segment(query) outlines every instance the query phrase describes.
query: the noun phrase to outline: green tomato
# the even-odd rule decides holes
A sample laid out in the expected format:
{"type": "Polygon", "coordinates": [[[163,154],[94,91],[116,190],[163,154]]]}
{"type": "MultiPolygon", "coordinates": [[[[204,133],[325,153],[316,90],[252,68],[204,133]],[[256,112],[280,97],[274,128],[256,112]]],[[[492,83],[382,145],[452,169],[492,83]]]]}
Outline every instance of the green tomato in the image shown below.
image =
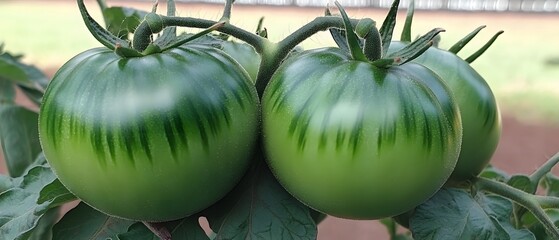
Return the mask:
{"type": "Polygon", "coordinates": [[[207,46],[185,45],[168,51],[136,58],[121,58],[107,48],[98,48],[89,50],[80,54],[61,67],[47,88],[40,111],[40,140],[46,157],[59,179],[69,190],[86,203],[107,214],[121,218],[145,221],[167,221],[184,217],[199,212],[217,201],[230,191],[241,178],[249,165],[253,148],[257,139],[259,119],[259,100],[248,75],[234,60],[220,50],[207,46]]]}
{"type": "Polygon", "coordinates": [[[245,43],[242,43],[230,41],[223,41],[220,48],[223,51],[228,54],[240,64],[249,74],[253,82],[257,81],[256,80],[260,65],[261,57],[256,51],[253,47],[245,43]]]}
{"type": "MultiPolygon", "coordinates": [[[[213,35],[209,34],[198,38],[193,41],[197,44],[201,44],[211,46],[219,49],[223,51],[229,55],[239,63],[248,73],[251,78],[253,83],[256,81],[257,76],[259,69],[261,61],[261,57],[252,46],[246,43],[236,41],[232,40],[227,36],[213,35]]],[[[185,35],[191,35],[190,33],[185,35]]]]}
{"type": "Polygon", "coordinates": [[[457,161],[462,136],[460,117],[457,107],[449,90],[433,72],[418,64],[407,64],[398,67],[378,68],[368,62],[354,61],[348,54],[337,48],[326,48],[302,52],[286,60],[275,73],[265,91],[262,99],[263,131],[268,163],[272,171],[285,189],[302,202],[321,212],[338,217],[354,219],[378,219],[403,213],[428,199],[447,181],[457,161]]]}
{"type": "MultiPolygon", "coordinates": [[[[478,73],[465,61],[453,53],[433,47],[431,47],[424,53],[413,61],[425,66],[435,72],[449,87],[455,97],[461,113],[463,128],[463,139],[461,151],[457,165],[450,179],[458,182],[471,179],[476,176],[486,167],[497,147],[501,133],[501,121],[500,112],[493,93],[483,77],[478,73]]],[[[393,50],[404,48],[405,44],[401,42],[392,42],[390,48],[393,50]]]]}

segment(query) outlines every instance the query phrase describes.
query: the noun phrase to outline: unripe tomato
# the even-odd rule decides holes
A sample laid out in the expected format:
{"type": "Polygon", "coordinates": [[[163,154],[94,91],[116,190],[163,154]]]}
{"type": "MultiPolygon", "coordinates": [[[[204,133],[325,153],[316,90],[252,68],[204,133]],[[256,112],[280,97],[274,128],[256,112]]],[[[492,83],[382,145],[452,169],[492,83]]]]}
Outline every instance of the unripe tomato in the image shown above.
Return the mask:
{"type": "Polygon", "coordinates": [[[433,72],[419,64],[407,64],[397,67],[379,68],[368,62],[356,61],[343,51],[335,47],[304,52],[287,59],[274,74],[264,93],[262,100],[264,142],[271,170],[288,192],[311,207],[321,212],[338,217],[356,219],[378,219],[403,213],[428,199],[446,182],[455,166],[460,148],[462,132],[458,109],[449,90],[433,72]]]}
{"type": "Polygon", "coordinates": [[[259,100],[250,78],[237,62],[221,51],[212,47],[196,45],[184,45],[164,52],[135,58],[121,58],[109,49],[101,48],[92,49],[80,54],[61,67],[47,88],[40,111],[40,137],[46,158],[62,183],[81,200],[104,213],[122,218],[145,221],[167,221],[184,217],[203,210],[221,198],[232,189],[247,169],[257,135],[259,116],[259,100]]]}
{"type": "MultiPolygon", "coordinates": [[[[453,53],[435,47],[431,47],[424,53],[413,61],[427,67],[436,73],[449,87],[455,97],[461,113],[463,128],[463,139],[461,151],[458,162],[452,175],[450,180],[457,181],[461,181],[468,180],[476,176],[486,167],[490,160],[498,145],[501,133],[501,119],[500,112],[495,97],[487,83],[482,76],[465,61],[453,53]]],[[[391,49],[398,49],[402,48],[406,45],[401,42],[391,42],[391,49]]]]}
{"type": "Polygon", "coordinates": [[[253,47],[245,43],[242,43],[230,41],[222,41],[220,49],[231,56],[234,59],[239,62],[239,63],[249,74],[253,82],[256,81],[257,76],[261,60],[261,57],[256,51],[253,47]]]}

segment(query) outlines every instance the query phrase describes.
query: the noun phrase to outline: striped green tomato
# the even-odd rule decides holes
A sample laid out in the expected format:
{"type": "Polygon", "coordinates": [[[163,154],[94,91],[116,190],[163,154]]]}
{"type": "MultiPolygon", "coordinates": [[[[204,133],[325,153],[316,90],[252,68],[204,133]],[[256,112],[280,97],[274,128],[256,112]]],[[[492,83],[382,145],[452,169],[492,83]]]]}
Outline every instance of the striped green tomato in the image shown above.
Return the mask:
{"type": "Polygon", "coordinates": [[[337,48],[327,48],[302,52],[286,60],[275,73],[265,91],[262,99],[263,131],[268,164],[279,181],[292,195],[316,210],[338,217],[354,219],[378,219],[403,213],[428,199],[445,183],[455,166],[460,148],[462,133],[460,115],[451,93],[436,75],[425,67],[411,63],[396,67],[379,68],[368,62],[352,60],[348,54],[337,48]]]}
{"type": "Polygon", "coordinates": [[[248,75],[237,62],[221,51],[208,46],[185,45],[165,52],[134,58],[121,58],[109,49],[101,48],[92,49],[80,54],[61,67],[47,88],[40,111],[40,137],[45,156],[59,179],[72,193],[91,206],[107,214],[127,219],[147,221],[167,221],[184,217],[199,212],[221,198],[232,189],[247,169],[256,139],[259,119],[259,99],[248,75]]]}
{"type": "MultiPolygon", "coordinates": [[[[455,97],[461,113],[463,128],[463,139],[461,151],[457,165],[451,177],[451,181],[466,181],[476,176],[486,167],[490,160],[498,145],[501,133],[501,118],[499,109],[494,95],[484,78],[473,68],[465,61],[453,53],[435,47],[431,47],[424,53],[413,61],[427,67],[436,73],[449,86],[455,97]]],[[[400,42],[391,42],[391,50],[395,50],[403,48],[407,44],[400,42]]]]}
{"type": "Polygon", "coordinates": [[[235,59],[249,74],[254,83],[256,80],[261,61],[261,57],[256,51],[253,47],[245,43],[236,42],[230,41],[222,41],[220,49],[235,59]]]}

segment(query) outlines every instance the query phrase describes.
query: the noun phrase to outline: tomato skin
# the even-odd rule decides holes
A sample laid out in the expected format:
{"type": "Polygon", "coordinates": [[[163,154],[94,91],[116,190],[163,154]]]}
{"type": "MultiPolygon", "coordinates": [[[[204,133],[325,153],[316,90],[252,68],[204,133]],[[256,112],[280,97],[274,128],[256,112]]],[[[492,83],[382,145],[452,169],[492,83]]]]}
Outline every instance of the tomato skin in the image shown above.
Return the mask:
{"type": "Polygon", "coordinates": [[[426,68],[416,64],[408,64],[387,69],[380,69],[368,63],[350,60],[351,56],[336,48],[306,51],[287,59],[274,74],[263,95],[262,104],[264,142],[270,168],[284,188],[302,202],[321,212],[338,217],[354,219],[378,219],[403,213],[428,199],[446,182],[456,164],[461,140],[461,125],[459,112],[449,91],[439,78],[426,68]]]}
{"type": "MultiPolygon", "coordinates": [[[[457,165],[450,179],[457,182],[465,181],[471,179],[479,174],[488,164],[498,145],[502,129],[500,112],[495,97],[487,83],[482,76],[465,61],[453,53],[434,47],[432,47],[413,61],[430,69],[440,76],[443,81],[449,86],[455,97],[461,113],[463,128],[463,139],[461,151],[457,165]]],[[[398,42],[391,42],[391,49],[399,49],[404,47],[406,43],[398,42]]]]}
{"type": "Polygon", "coordinates": [[[194,45],[180,47],[162,53],[136,58],[121,58],[108,49],[100,48],[92,49],[80,54],[61,67],[47,88],[40,111],[39,129],[41,142],[46,158],[62,183],[79,198],[93,207],[107,214],[121,218],[145,221],[167,221],[181,218],[202,210],[217,201],[233,188],[248,167],[257,135],[259,116],[259,100],[249,77],[233,59],[215,48],[194,45]]]}
{"type": "Polygon", "coordinates": [[[247,71],[251,78],[254,84],[256,80],[261,61],[261,57],[256,51],[253,47],[245,43],[242,43],[230,41],[222,41],[220,49],[231,56],[234,59],[239,62],[240,65],[247,71]]]}

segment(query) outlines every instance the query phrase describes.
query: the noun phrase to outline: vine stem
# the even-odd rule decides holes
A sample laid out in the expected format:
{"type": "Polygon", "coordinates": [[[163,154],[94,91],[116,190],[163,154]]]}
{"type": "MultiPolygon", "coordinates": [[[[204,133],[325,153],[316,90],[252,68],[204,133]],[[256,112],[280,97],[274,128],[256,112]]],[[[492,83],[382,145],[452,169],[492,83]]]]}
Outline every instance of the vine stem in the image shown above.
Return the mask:
{"type": "MultiPolygon", "coordinates": [[[[559,239],[559,229],[555,226],[553,222],[545,212],[540,204],[541,203],[546,203],[546,201],[555,198],[553,197],[535,196],[515,188],[504,183],[480,177],[475,179],[475,183],[478,189],[487,191],[501,196],[509,199],[513,201],[522,206],[528,210],[540,221],[548,232],[552,235],[553,239],[559,239]]],[[[559,203],[559,199],[552,201],[555,203],[559,203]]]]}
{"type": "Polygon", "coordinates": [[[154,222],[143,222],[144,225],[153,233],[162,240],[170,240],[172,239],[172,235],[171,234],[168,230],[163,224],[154,222]]]}
{"type": "MultiPolygon", "coordinates": [[[[257,52],[263,52],[264,42],[268,40],[257,35],[235,26],[228,23],[226,23],[216,31],[231,35],[244,41],[253,46],[257,52]]],[[[203,29],[208,28],[218,23],[218,21],[208,20],[188,17],[166,16],[160,16],[160,19],[164,27],[175,26],[184,27],[199,28],[203,29]]],[[[144,50],[151,42],[151,35],[157,32],[152,32],[147,22],[144,21],[136,28],[133,40],[133,47],[137,50],[144,50]]]]}
{"type": "MultiPolygon", "coordinates": [[[[293,32],[282,40],[275,44],[268,43],[267,47],[263,48],[265,50],[262,54],[262,60],[260,70],[258,74],[257,81],[255,85],[258,93],[262,96],[262,94],[269,81],[272,74],[276,71],[280,64],[296,46],[311,36],[319,32],[328,30],[330,28],[336,28],[345,29],[343,18],[332,16],[321,16],[314,19],[293,32]]],[[[376,36],[378,36],[378,30],[375,28],[371,28],[366,40],[370,44],[374,44],[378,41],[367,40],[376,36]]],[[[352,18],[351,23],[353,26],[357,25],[358,21],[352,18]]]]}
{"type": "Polygon", "coordinates": [[[223,14],[220,20],[220,21],[229,22],[229,21],[231,17],[231,13],[232,7],[234,0],[226,0],[225,3],[223,14]]]}
{"type": "MultiPolygon", "coordinates": [[[[322,16],[314,19],[289,35],[279,42],[275,43],[263,37],[230,24],[226,23],[216,30],[222,33],[228,34],[253,46],[257,52],[262,55],[262,59],[256,85],[260,98],[272,75],[277,69],[281,63],[295,47],[306,39],[320,31],[325,31],[331,28],[344,28],[344,23],[342,19],[338,17],[328,16],[322,16]]],[[[163,27],[175,26],[197,28],[208,28],[217,23],[216,21],[187,17],[165,16],[160,16],[163,27]]],[[[133,42],[133,47],[139,51],[143,51],[151,42],[151,36],[156,32],[152,32],[148,24],[144,21],[139,25],[135,31],[133,42]]],[[[352,20],[352,25],[358,24],[356,20],[352,20]]],[[[376,31],[375,28],[370,31],[376,31]]]]}
{"type": "Polygon", "coordinates": [[[532,183],[537,183],[548,173],[549,173],[556,164],[559,163],[559,152],[553,156],[545,163],[529,176],[530,179],[532,183]]]}

